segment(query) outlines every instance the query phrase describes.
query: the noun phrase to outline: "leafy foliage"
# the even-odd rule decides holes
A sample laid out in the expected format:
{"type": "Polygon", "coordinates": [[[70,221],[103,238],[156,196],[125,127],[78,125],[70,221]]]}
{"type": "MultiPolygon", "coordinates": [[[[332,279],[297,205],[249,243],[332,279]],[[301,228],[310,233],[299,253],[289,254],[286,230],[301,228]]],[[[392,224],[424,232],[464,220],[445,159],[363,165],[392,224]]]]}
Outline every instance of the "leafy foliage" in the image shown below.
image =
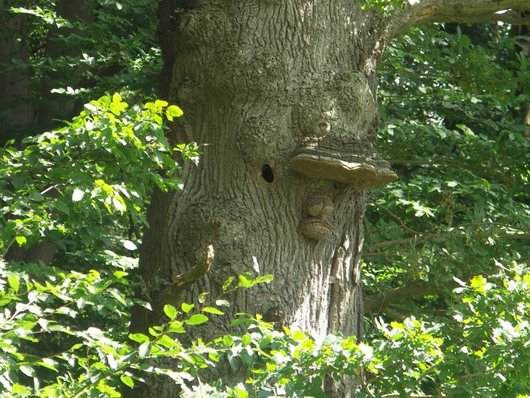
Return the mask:
{"type": "MultiPolygon", "coordinates": [[[[390,46],[381,69],[380,96],[382,103],[382,128],[379,141],[380,147],[397,171],[401,179],[385,190],[374,193],[367,214],[367,249],[365,253],[365,284],[369,311],[367,339],[371,340],[381,334],[379,319],[402,322],[412,316],[424,323],[431,334],[445,340],[441,347],[442,359],[419,384],[417,393],[453,396],[517,396],[528,392],[525,371],[513,349],[527,351],[528,329],[523,315],[527,309],[527,300],[518,293],[527,289],[522,282],[528,273],[530,218],[528,182],[530,158],[528,131],[522,121],[530,81],[528,63],[520,50],[516,28],[503,25],[467,27],[448,25],[417,28],[390,46]],[[499,343],[496,336],[507,334],[513,336],[499,343]],[[455,287],[458,293],[456,297],[451,292],[455,287]]],[[[402,369],[406,373],[418,368],[402,369]]]]}
{"type": "MultiPolygon", "coordinates": [[[[70,119],[78,113],[81,106],[90,100],[118,90],[128,97],[154,98],[162,65],[161,54],[155,40],[157,24],[156,12],[157,2],[146,0],[111,1],[107,0],[86,1],[36,0],[27,1],[15,0],[4,6],[9,12],[5,19],[18,26],[26,26],[25,30],[18,32],[0,26],[0,37],[4,40],[16,39],[21,50],[9,60],[2,60],[0,64],[8,73],[15,73],[12,78],[27,79],[29,83],[29,95],[17,93],[21,97],[13,99],[7,107],[15,107],[23,102],[37,112],[37,120],[26,120],[23,126],[11,126],[14,131],[6,131],[7,136],[20,138],[29,134],[41,133],[43,129],[57,128],[58,123],[52,119],[58,115],[63,119],[70,119]]],[[[0,113],[0,120],[9,125],[9,118],[3,118],[3,108],[0,113]]]]}
{"type": "MultiPolygon", "coordinates": [[[[137,235],[146,223],[145,209],[153,185],[162,190],[175,189],[180,185],[178,160],[187,161],[198,156],[194,144],[171,147],[165,137],[164,119],[171,120],[183,114],[178,107],[159,100],[140,106],[129,106],[117,93],[86,104],[83,112],[64,127],[26,140],[23,151],[8,146],[1,151],[2,158],[0,191],[3,216],[0,225],[2,252],[9,258],[28,247],[32,249],[44,239],[59,248],[55,261],[61,263],[61,267],[25,262],[1,263],[0,282],[4,288],[0,300],[3,309],[1,325],[2,377],[0,381],[9,396],[35,394],[43,396],[72,396],[89,389],[116,397],[115,386],[106,382],[108,375],[118,370],[118,358],[130,358],[132,347],[120,346],[127,334],[126,322],[133,300],[131,278],[137,265],[136,247],[126,223],[137,235]]],[[[118,371],[117,375],[128,381],[127,374],[118,371]]]]}
{"type": "Polygon", "coordinates": [[[188,160],[198,154],[192,145],[171,149],[164,135],[163,116],[171,120],[182,113],[179,108],[164,101],[147,102],[144,107],[130,106],[117,94],[86,103],[84,111],[65,127],[25,140],[26,147],[21,151],[8,147],[0,152],[3,161],[0,167],[0,173],[5,176],[1,182],[2,213],[6,215],[0,224],[2,240],[0,248],[4,254],[14,243],[21,246],[34,244],[44,239],[51,239],[65,247],[74,239],[80,247],[93,249],[97,247],[108,248],[113,246],[109,226],[113,225],[115,231],[125,234],[126,230],[123,226],[129,224],[131,230],[137,232],[146,225],[144,210],[153,184],[162,190],[175,189],[180,184],[178,163],[174,162],[178,153],[188,160]]]}
{"type": "Polygon", "coordinates": [[[416,30],[390,48],[382,71],[381,88],[384,128],[381,132],[381,147],[398,171],[401,179],[386,190],[374,194],[369,213],[367,263],[367,287],[379,291],[387,288],[425,282],[433,285],[432,294],[438,288],[451,287],[453,275],[465,280],[475,274],[488,272],[494,268],[493,258],[524,259],[528,257],[527,241],[530,229],[528,190],[529,141],[520,118],[528,83],[528,65],[517,56],[517,41],[510,39],[511,29],[500,26],[481,28],[496,38],[487,40],[491,47],[484,47],[459,31],[451,35],[438,26],[416,30]],[[498,63],[490,62],[497,57],[498,63]]]}
{"type": "Polygon", "coordinates": [[[47,397],[62,396],[73,396],[90,388],[102,392],[110,388],[104,377],[117,370],[119,354],[125,352],[119,343],[106,336],[121,336],[125,331],[116,324],[104,322],[107,317],[127,316],[131,300],[124,293],[130,284],[127,278],[134,263],[113,255],[108,264],[116,267],[113,272],[100,272],[93,269],[85,273],[74,271],[67,272],[57,268],[43,269],[42,265],[1,263],[0,274],[3,287],[0,299],[3,308],[0,331],[2,356],[0,362],[1,375],[0,380],[5,396],[26,396],[36,394],[47,397]]]}
{"type": "Polygon", "coordinates": [[[453,321],[448,326],[451,330],[445,333],[449,336],[457,335],[458,339],[447,341],[446,346],[448,360],[440,368],[440,374],[448,395],[485,396],[523,396],[528,393],[530,375],[527,355],[530,335],[530,325],[528,321],[528,312],[530,308],[530,275],[527,267],[516,263],[507,265],[497,264],[501,269],[498,274],[486,278],[481,275],[473,277],[467,285],[460,281],[461,286],[455,290],[460,296],[460,301],[454,306],[452,311],[453,321]]]}
{"type": "Polygon", "coordinates": [[[31,56],[28,61],[40,83],[51,87],[54,93],[69,95],[83,95],[79,98],[95,97],[119,87],[125,87],[133,92],[153,93],[161,66],[160,53],[155,42],[156,20],[156,2],[144,0],[129,0],[122,2],[103,0],[82,3],[80,8],[72,12],[67,5],[56,0],[24,2],[15,1],[10,4],[12,13],[31,16],[31,39],[28,43],[31,56]],[[77,73],[69,73],[74,67],[77,73]]]}
{"type": "MultiPolygon", "coordinates": [[[[228,304],[223,299],[194,310],[194,305],[182,304],[181,312],[168,304],[163,309],[170,321],[163,325],[150,327],[149,334],[138,333],[127,335],[126,323],[117,324],[104,322],[107,317],[126,318],[132,304],[128,291],[130,270],[136,266],[132,260],[114,256],[108,261],[116,270],[111,273],[92,270],[86,273],[68,272],[55,268],[43,272],[42,265],[21,265],[0,263],[0,303],[4,310],[0,317],[0,371],[0,396],[7,397],[36,395],[46,397],[73,396],[121,396],[120,391],[124,386],[133,387],[136,382],[143,380],[141,374],[153,373],[169,377],[186,390],[190,380],[196,379],[198,370],[213,366],[224,349],[198,341],[188,347],[178,341],[177,336],[186,333],[186,327],[195,327],[208,321],[210,316],[224,315],[218,307],[228,304]],[[169,368],[157,366],[156,358],[172,358],[178,366],[169,368]]],[[[226,293],[271,280],[268,276],[253,278],[247,276],[226,293]]]]}
{"type": "MultiPolygon", "coordinates": [[[[323,382],[326,378],[350,375],[359,381],[358,396],[379,396],[392,393],[407,394],[420,393],[425,386],[434,393],[455,396],[512,396],[525,393],[528,383],[529,349],[530,273],[526,267],[515,263],[508,267],[499,265],[499,273],[489,278],[476,277],[456,290],[450,323],[443,326],[409,318],[402,323],[378,321],[379,336],[368,344],[356,342],[355,338],[329,335],[323,340],[316,340],[299,330],[278,329],[258,317],[242,314],[233,322],[233,326],[248,325],[242,334],[225,335],[206,344],[199,340],[188,346],[178,339],[187,329],[207,322],[209,317],[222,315],[225,301],[218,299],[212,304],[203,302],[200,307],[183,303],[180,310],[168,305],[163,309],[169,320],[165,325],[151,327],[148,334],[137,333],[129,335],[112,327],[95,327],[93,316],[87,325],[82,320],[92,311],[108,316],[116,311],[126,311],[131,302],[120,290],[120,285],[126,285],[129,268],[119,264],[112,275],[103,275],[94,270],[86,274],[56,270],[50,276],[32,280],[25,267],[8,267],[3,262],[0,272],[5,285],[0,298],[4,311],[0,330],[3,374],[0,381],[8,396],[76,396],[80,395],[119,396],[123,385],[130,387],[143,380],[142,373],[168,376],[183,389],[181,396],[253,397],[264,396],[290,397],[323,396],[323,382]],[[209,384],[200,381],[202,372],[225,360],[237,372],[246,369],[247,376],[244,382],[215,381],[209,384]],[[57,344],[49,344],[66,338],[67,349],[57,350],[57,344]],[[165,368],[158,360],[170,357],[173,361],[171,368],[165,368]],[[367,382],[362,379],[362,368],[372,374],[367,382]],[[49,351],[42,354],[42,346],[45,341],[49,351]],[[497,308],[497,314],[491,314],[490,308],[497,308]]],[[[246,275],[230,291],[271,280],[269,276],[253,279],[246,275]]]]}

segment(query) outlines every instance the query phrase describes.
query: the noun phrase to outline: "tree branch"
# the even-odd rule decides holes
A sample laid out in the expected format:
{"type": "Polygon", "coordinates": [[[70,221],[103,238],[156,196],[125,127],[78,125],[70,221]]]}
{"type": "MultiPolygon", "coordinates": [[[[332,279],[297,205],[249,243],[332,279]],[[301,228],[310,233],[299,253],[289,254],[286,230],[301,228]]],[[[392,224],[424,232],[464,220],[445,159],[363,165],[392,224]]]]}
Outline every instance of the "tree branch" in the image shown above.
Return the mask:
{"type": "Polygon", "coordinates": [[[387,21],[385,37],[391,39],[405,33],[414,26],[425,23],[440,22],[465,23],[484,23],[488,22],[501,21],[512,24],[526,24],[530,23],[530,1],[526,0],[421,0],[411,1],[409,0],[409,4],[394,13],[387,21]]]}
{"type": "MultiPolygon", "coordinates": [[[[378,311],[384,308],[393,301],[403,299],[439,293],[439,289],[428,283],[419,283],[402,287],[390,289],[381,294],[372,295],[364,297],[364,308],[365,312],[378,311]]],[[[457,287],[456,282],[454,282],[454,286],[446,286],[449,288],[457,287]]]]}
{"type": "MultiPolygon", "coordinates": [[[[395,301],[415,297],[419,297],[429,295],[439,295],[445,293],[449,290],[453,290],[461,285],[454,280],[444,282],[443,286],[437,286],[431,283],[413,283],[409,285],[390,289],[381,294],[365,296],[363,300],[364,308],[364,312],[379,311],[390,305],[395,301]]],[[[491,275],[498,271],[497,267],[483,270],[482,275],[486,276],[491,275]]]]}
{"type": "Polygon", "coordinates": [[[515,239],[530,240],[530,231],[509,225],[494,223],[470,223],[454,227],[450,231],[435,233],[429,233],[417,234],[412,237],[379,242],[367,245],[367,252],[363,253],[363,257],[377,255],[383,253],[378,253],[377,250],[393,246],[400,245],[417,244],[429,241],[443,240],[449,237],[458,235],[467,236],[475,238],[491,237],[493,232],[485,230],[486,227],[492,227],[496,226],[513,229],[510,231],[498,231],[495,236],[510,239],[515,239]],[[467,227],[483,227],[483,229],[479,231],[469,231],[465,229],[467,227]]]}
{"type": "Polygon", "coordinates": [[[163,314],[163,306],[166,304],[170,304],[177,307],[181,304],[180,299],[184,291],[190,286],[205,275],[210,269],[214,260],[215,253],[212,245],[209,245],[202,253],[198,263],[188,271],[176,277],[172,284],[160,292],[155,298],[153,306],[153,312],[159,319],[163,314]]]}

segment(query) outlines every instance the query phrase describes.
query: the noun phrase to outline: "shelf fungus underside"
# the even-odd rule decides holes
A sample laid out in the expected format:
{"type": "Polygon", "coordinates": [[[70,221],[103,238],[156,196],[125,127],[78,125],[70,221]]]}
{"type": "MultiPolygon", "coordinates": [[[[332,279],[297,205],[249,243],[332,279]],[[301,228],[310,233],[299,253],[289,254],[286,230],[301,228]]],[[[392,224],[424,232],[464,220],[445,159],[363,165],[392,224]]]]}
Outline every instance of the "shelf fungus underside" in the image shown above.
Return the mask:
{"type": "Polygon", "coordinates": [[[374,160],[358,156],[351,156],[347,159],[344,159],[330,155],[324,152],[302,150],[290,161],[290,168],[308,177],[318,179],[325,179],[335,181],[352,186],[358,189],[363,190],[377,188],[390,183],[396,180],[397,176],[389,167],[389,162],[382,160],[374,160]]]}

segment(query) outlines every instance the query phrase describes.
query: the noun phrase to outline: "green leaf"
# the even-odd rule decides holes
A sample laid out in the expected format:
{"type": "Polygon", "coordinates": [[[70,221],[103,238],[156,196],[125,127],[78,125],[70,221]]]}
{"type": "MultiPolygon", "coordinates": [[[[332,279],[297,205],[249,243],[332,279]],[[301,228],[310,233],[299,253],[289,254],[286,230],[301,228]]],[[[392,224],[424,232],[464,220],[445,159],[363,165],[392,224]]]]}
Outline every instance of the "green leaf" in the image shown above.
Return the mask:
{"type": "Polygon", "coordinates": [[[182,303],[181,306],[182,311],[187,314],[196,306],[194,304],[182,303]]]}
{"type": "Polygon", "coordinates": [[[249,345],[252,341],[252,336],[250,334],[246,334],[242,336],[241,341],[242,345],[245,346],[249,345]]]}
{"type": "Polygon", "coordinates": [[[241,318],[236,318],[238,319],[233,319],[231,322],[231,326],[238,326],[243,325],[247,323],[247,319],[241,318]]]}
{"type": "Polygon", "coordinates": [[[18,324],[21,329],[24,330],[29,331],[33,329],[37,323],[37,321],[25,320],[23,320],[18,324]]]}
{"type": "Polygon", "coordinates": [[[234,387],[234,389],[237,398],[247,398],[249,397],[249,393],[246,390],[243,384],[239,383],[238,385],[234,387]]]}
{"type": "Polygon", "coordinates": [[[129,339],[138,343],[142,343],[149,342],[149,338],[147,335],[140,333],[133,333],[128,335],[129,339]]]}
{"type": "Polygon", "coordinates": [[[183,111],[178,106],[174,105],[171,105],[167,107],[166,112],[166,116],[169,121],[171,121],[175,118],[181,117],[183,115],[183,111]]]}
{"type": "Polygon", "coordinates": [[[224,312],[223,312],[218,309],[214,307],[204,307],[202,310],[202,312],[211,313],[211,314],[220,315],[224,315],[224,312]]]}
{"type": "Polygon", "coordinates": [[[149,342],[144,342],[146,343],[142,343],[138,349],[138,353],[140,358],[144,358],[147,354],[149,352],[150,344],[149,342]]]}
{"type": "Polygon", "coordinates": [[[198,299],[199,303],[203,304],[206,300],[206,299],[209,294],[209,292],[202,292],[198,297],[198,299]]]}
{"type": "Polygon", "coordinates": [[[484,293],[492,287],[492,285],[488,282],[486,278],[485,279],[482,275],[478,275],[473,277],[470,281],[470,285],[472,288],[480,293],[484,293]]]}
{"type": "Polygon", "coordinates": [[[201,314],[194,314],[188,319],[184,321],[186,324],[191,325],[199,325],[204,323],[208,321],[209,319],[205,315],[201,314]]]}
{"type": "Polygon", "coordinates": [[[222,337],[222,342],[226,347],[230,347],[234,344],[234,340],[232,336],[228,335],[226,335],[222,337]]]}
{"type": "Polygon", "coordinates": [[[169,323],[168,330],[166,330],[170,333],[184,333],[185,331],[184,327],[183,326],[183,322],[179,321],[173,321],[169,323]]]}
{"type": "Polygon", "coordinates": [[[234,279],[233,277],[229,277],[223,284],[222,287],[222,291],[225,292],[226,292],[232,283],[233,283],[234,279]]]}
{"type": "Polygon", "coordinates": [[[35,375],[35,371],[31,366],[25,365],[21,365],[19,368],[21,372],[30,377],[34,377],[35,375]]]}
{"type": "Polygon", "coordinates": [[[112,198],[112,202],[116,210],[122,213],[125,211],[126,211],[126,207],[125,203],[121,197],[119,196],[117,196],[112,198]]]}
{"type": "Polygon", "coordinates": [[[161,335],[161,330],[160,332],[161,327],[159,326],[155,326],[153,327],[149,327],[148,330],[149,334],[154,337],[157,337],[161,335]]]}
{"type": "Polygon", "coordinates": [[[180,343],[167,335],[163,335],[157,340],[157,344],[161,345],[167,348],[171,348],[180,347],[180,343]]]}
{"type": "Polygon", "coordinates": [[[16,383],[12,386],[11,391],[11,392],[22,395],[23,396],[28,396],[32,394],[32,391],[28,388],[24,386],[17,383],[16,383]]]}
{"type": "Polygon", "coordinates": [[[42,195],[38,192],[31,192],[28,196],[32,201],[41,202],[45,200],[44,196],[42,195]]]}
{"type": "Polygon", "coordinates": [[[177,316],[178,313],[176,309],[172,305],[166,304],[163,309],[166,315],[170,320],[174,320],[177,316]]]}
{"type": "Polygon", "coordinates": [[[251,280],[245,275],[242,274],[238,275],[239,280],[238,287],[247,288],[249,288],[253,286],[252,280],[251,280]]]}
{"type": "Polygon", "coordinates": [[[20,285],[20,279],[18,275],[16,274],[9,274],[7,278],[8,278],[8,282],[10,287],[14,290],[15,293],[19,293],[18,292],[20,285]]]}
{"type": "Polygon", "coordinates": [[[125,375],[121,375],[120,378],[121,381],[126,385],[131,388],[135,387],[134,386],[134,380],[129,376],[125,375]]]}
{"type": "Polygon", "coordinates": [[[58,371],[56,367],[56,361],[50,358],[42,358],[41,361],[37,362],[37,364],[48,369],[52,370],[56,372],[58,371]]]}
{"type": "Polygon", "coordinates": [[[97,386],[98,390],[99,390],[104,393],[105,393],[105,396],[110,397],[117,398],[121,397],[121,394],[112,387],[104,383],[106,382],[102,380],[100,380],[97,386]]]}
{"type": "Polygon", "coordinates": [[[128,250],[133,251],[137,250],[137,248],[136,244],[129,240],[125,239],[122,242],[124,248],[128,250]]]}
{"type": "Polygon", "coordinates": [[[299,330],[294,330],[292,334],[292,338],[296,341],[302,341],[306,339],[307,337],[307,335],[301,331],[299,330]]]}
{"type": "Polygon", "coordinates": [[[167,101],[157,99],[154,104],[156,108],[163,108],[169,105],[167,101]]]}
{"type": "Polygon", "coordinates": [[[15,239],[18,245],[23,246],[26,244],[27,240],[28,239],[24,236],[16,236],[15,239]]]}

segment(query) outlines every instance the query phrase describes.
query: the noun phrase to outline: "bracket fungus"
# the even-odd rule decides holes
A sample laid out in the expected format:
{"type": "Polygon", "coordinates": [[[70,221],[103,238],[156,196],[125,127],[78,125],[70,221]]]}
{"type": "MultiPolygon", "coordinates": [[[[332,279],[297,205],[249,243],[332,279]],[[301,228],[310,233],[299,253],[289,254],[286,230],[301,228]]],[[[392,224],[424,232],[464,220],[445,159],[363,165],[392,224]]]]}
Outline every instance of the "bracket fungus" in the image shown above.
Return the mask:
{"type": "Polygon", "coordinates": [[[302,147],[290,162],[291,169],[311,178],[330,180],[349,185],[361,190],[371,189],[383,186],[396,180],[397,176],[390,168],[390,164],[386,161],[373,159],[368,156],[354,154],[342,148],[337,149],[333,148],[323,148],[315,145],[302,147]]]}
{"type": "Polygon", "coordinates": [[[326,220],[318,218],[307,218],[301,221],[298,227],[301,233],[305,236],[310,239],[317,240],[322,240],[326,238],[330,235],[333,230],[332,226],[326,220]]]}
{"type": "Polygon", "coordinates": [[[332,200],[327,196],[315,193],[313,193],[308,196],[303,205],[303,211],[306,216],[299,224],[298,228],[301,233],[308,238],[314,240],[322,240],[328,237],[333,231],[332,225],[328,221],[331,217],[333,213],[334,207],[332,200]]]}
{"type": "Polygon", "coordinates": [[[316,194],[311,194],[305,201],[303,206],[303,210],[308,216],[321,218],[326,220],[330,218],[332,214],[334,207],[333,203],[330,198],[324,195],[316,194]]]}

